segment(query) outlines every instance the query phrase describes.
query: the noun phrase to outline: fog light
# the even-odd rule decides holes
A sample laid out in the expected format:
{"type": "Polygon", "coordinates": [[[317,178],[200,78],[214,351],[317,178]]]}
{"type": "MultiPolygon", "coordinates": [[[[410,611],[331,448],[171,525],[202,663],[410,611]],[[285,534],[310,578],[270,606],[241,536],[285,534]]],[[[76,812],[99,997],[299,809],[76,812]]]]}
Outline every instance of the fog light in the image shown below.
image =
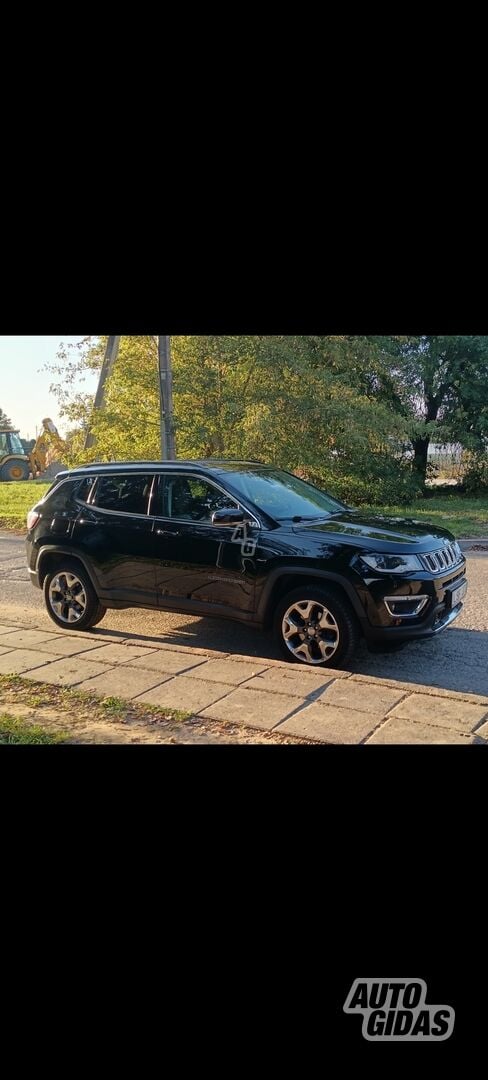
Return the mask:
{"type": "Polygon", "coordinates": [[[388,612],[393,617],[409,618],[418,616],[428,602],[429,597],[425,595],[418,595],[414,597],[410,596],[402,596],[384,597],[384,602],[388,612]]]}

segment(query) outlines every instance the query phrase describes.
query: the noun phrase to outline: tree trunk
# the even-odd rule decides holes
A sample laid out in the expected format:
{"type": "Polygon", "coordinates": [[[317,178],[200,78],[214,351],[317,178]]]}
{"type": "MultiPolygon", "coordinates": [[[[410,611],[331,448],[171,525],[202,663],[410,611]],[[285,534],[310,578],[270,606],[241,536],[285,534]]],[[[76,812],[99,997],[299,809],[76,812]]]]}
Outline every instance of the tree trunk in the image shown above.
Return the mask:
{"type": "MultiPolygon", "coordinates": [[[[426,435],[413,440],[414,456],[414,461],[413,466],[421,481],[423,487],[425,488],[429,446],[431,440],[430,435],[426,435]]],[[[432,393],[426,393],[425,398],[425,421],[430,422],[435,421],[437,418],[442,398],[442,394],[436,396],[432,393]]]]}
{"type": "Polygon", "coordinates": [[[421,481],[423,487],[425,487],[427,466],[428,456],[428,452],[430,440],[428,436],[413,440],[414,456],[413,468],[421,481]]]}

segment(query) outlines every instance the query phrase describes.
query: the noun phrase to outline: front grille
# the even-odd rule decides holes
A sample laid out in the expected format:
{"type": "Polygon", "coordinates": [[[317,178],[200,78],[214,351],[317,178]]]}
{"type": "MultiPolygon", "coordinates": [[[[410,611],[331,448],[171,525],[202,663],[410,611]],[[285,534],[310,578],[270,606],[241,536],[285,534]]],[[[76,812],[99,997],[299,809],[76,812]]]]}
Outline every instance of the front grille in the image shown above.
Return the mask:
{"type": "Polygon", "coordinates": [[[435,573],[443,573],[451,569],[463,561],[463,556],[459,549],[451,543],[447,543],[446,545],[436,551],[421,555],[419,557],[425,569],[430,572],[435,573]]]}

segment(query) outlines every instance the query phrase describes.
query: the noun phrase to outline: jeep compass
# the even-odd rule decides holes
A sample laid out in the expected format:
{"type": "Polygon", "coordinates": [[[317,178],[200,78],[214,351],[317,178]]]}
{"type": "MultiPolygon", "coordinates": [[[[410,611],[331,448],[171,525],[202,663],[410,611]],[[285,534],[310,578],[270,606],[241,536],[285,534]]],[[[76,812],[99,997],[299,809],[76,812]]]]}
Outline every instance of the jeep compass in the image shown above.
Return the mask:
{"type": "Polygon", "coordinates": [[[409,640],[431,637],[450,625],[459,614],[467,589],[465,559],[453,535],[445,529],[408,519],[373,516],[351,508],[312,485],[283,470],[255,462],[220,460],[96,464],[60,473],[46,495],[28,514],[27,557],[32,583],[43,590],[48,614],[60,628],[86,630],[101,621],[108,608],[147,607],[195,615],[228,617],[258,628],[272,627],[282,653],[287,660],[325,667],[348,665],[362,636],[371,647],[399,647],[409,640]]]}

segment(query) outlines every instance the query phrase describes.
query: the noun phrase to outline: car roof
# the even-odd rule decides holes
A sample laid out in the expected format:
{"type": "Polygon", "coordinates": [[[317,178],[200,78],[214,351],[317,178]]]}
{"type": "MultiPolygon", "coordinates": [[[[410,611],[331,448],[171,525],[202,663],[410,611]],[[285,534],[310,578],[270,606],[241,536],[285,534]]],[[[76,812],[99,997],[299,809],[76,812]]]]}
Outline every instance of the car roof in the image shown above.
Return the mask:
{"type": "Polygon", "coordinates": [[[58,473],[56,479],[64,478],[69,476],[94,475],[102,475],[108,472],[139,472],[149,468],[158,472],[193,469],[218,472],[227,471],[238,471],[250,466],[264,468],[268,467],[264,463],[256,461],[236,459],[211,459],[163,461],[159,460],[120,461],[110,462],[97,462],[77,467],[72,470],[65,470],[58,473]]]}

